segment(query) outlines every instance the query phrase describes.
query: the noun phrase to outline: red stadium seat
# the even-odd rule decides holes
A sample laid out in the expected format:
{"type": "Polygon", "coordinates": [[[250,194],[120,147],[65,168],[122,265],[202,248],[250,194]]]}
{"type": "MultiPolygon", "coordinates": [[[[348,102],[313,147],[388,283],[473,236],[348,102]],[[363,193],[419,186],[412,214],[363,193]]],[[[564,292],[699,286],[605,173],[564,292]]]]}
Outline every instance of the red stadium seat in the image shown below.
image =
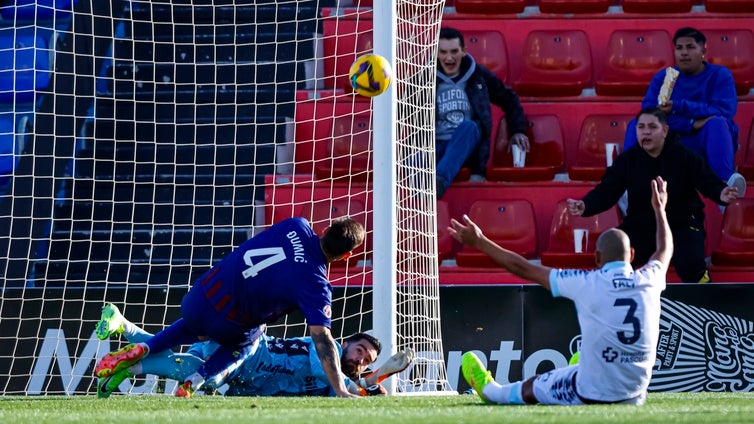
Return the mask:
{"type": "Polygon", "coordinates": [[[464,36],[466,50],[475,60],[488,68],[502,81],[508,83],[508,67],[509,69],[508,56],[505,41],[501,32],[494,30],[465,30],[463,34],[464,36]]]}
{"type": "Polygon", "coordinates": [[[490,164],[487,169],[487,179],[495,181],[543,181],[552,180],[557,172],[564,166],[564,144],[562,131],[557,115],[536,115],[527,117],[529,122],[528,137],[530,141],[530,150],[526,155],[525,166],[521,168],[514,167],[511,153],[509,149],[509,143],[507,125],[504,118],[500,121],[497,140],[491,154],[490,164]]]}
{"type": "Polygon", "coordinates": [[[454,240],[446,228],[450,225],[450,215],[448,203],[442,200],[437,200],[437,227],[438,235],[437,233],[438,245],[438,258],[440,262],[445,259],[449,258],[451,255],[453,250],[454,240]]]}
{"type": "MultiPolygon", "coordinates": [[[[456,0],[455,3],[456,12],[461,13],[465,13],[494,14],[506,14],[519,13],[523,12],[527,2],[526,0],[456,0]]],[[[445,6],[449,6],[447,1],[445,6]]]]}
{"type": "Polygon", "coordinates": [[[326,152],[328,156],[325,160],[317,161],[315,168],[315,173],[318,178],[332,178],[345,177],[361,181],[366,180],[371,168],[371,142],[372,138],[371,125],[371,116],[368,110],[361,113],[335,117],[333,122],[332,139],[327,145],[326,152]]]}
{"type": "Polygon", "coordinates": [[[578,149],[575,164],[569,167],[568,173],[571,180],[590,181],[599,181],[604,173],[606,166],[606,143],[617,143],[621,150],[628,122],[634,117],[630,115],[589,115],[583,121],[578,143],[578,149]]]}
{"type": "Polygon", "coordinates": [[[626,13],[686,13],[691,11],[693,0],[623,0],[622,3],[623,11],[626,13]]]}
{"type": "Polygon", "coordinates": [[[324,82],[327,88],[345,89],[347,93],[353,92],[348,76],[350,67],[357,57],[373,51],[373,36],[372,21],[365,19],[356,20],[340,19],[326,19],[323,23],[323,45],[324,57],[323,62],[325,78],[324,82]]]}
{"type": "MultiPolygon", "coordinates": [[[[505,199],[503,200],[478,200],[472,203],[468,215],[482,230],[488,238],[505,248],[513,251],[525,257],[530,258],[534,255],[537,249],[537,238],[536,221],[532,205],[528,200],[520,199],[505,199]]],[[[486,255],[474,248],[464,246],[456,255],[456,262],[458,266],[467,267],[496,267],[497,265],[486,255]]]]}
{"type": "Polygon", "coordinates": [[[747,181],[754,181],[754,120],[752,120],[752,125],[750,128],[748,136],[748,141],[742,139],[740,149],[746,149],[744,161],[739,165],[738,171],[745,177],[747,181]]]}
{"type": "Polygon", "coordinates": [[[605,66],[602,75],[597,77],[595,84],[595,90],[598,95],[643,96],[653,76],[662,69],[668,66],[673,66],[674,62],[673,44],[670,36],[666,30],[616,30],[611,33],[608,43],[605,66]]]}
{"type": "Polygon", "coordinates": [[[579,96],[584,88],[591,86],[593,79],[593,70],[591,50],[588,37],[584,31],[576,30],[534,30],[529,32],[524,42],[522,54],[523,59],[518,78],[513,84],[514,91],[523,96],[579,96]]]}
{"type": "Polygon", "coordinates": [[[707,41],[707,48],[706,59],[712,63],[727,67],[733,75],[738,95],[746,95],[754,85],[754,35],[750,29],[723,29],[721,30],[704,30],[707,41]]]}
{"type": "Polygon", "coordinates": [[[754,13],[754,3],[750,0],[705,0],[704,2],[705,8],[707,12],[736,13],[754,13]]]}
{"type": "Polygon", "coordinates": [[[364,243],[353,251],[351,256],[346,261],[336,261],[331,263],[331,266],[342,267],[346,266],[351,267],[355,266],[359,260],[365,259],[365,249],[371,250],[371,215],[368,217],[368,212],[362,200],[339,197],[341,198],[324,199],[320,199],[310,203],[305,203],[302,208],[301,216],[309,220],[314,231],[321,237],[330,225],[333,219],[343,216],[349,216],[364,225],[367,232],[367,236],[364,243]]]}
{"type": "Polygon", "coordinates": [[[553,216],[547,250],[541,252],[541,260],[543,265],[551,267],[564,268],[596,268],[594,253],[597,238],[606,230],[619,225],[619,213],[616,208],[612,208],[600,214],[590,217],[575,216],[568,213],[567,202],[564,198],[557,204],[553,216]],[[573,229],[585,229],[589,230],[586,250],[582,253],[575,253],[573,229]]]}
{"type": "Polygon", "coordinates": [[[539,8],[541,13],[553,13],[557,14],[580,13],[603,13],[607,12],[611,2],[610,0],[539,0],[539,8]]]}
{"type": "MultiPolygon", "coordinates": [[[[372,7],[374,2],[374,0],[353,0],[355,6],[368,7],[372,7]]],[[[454,5],[455,0],[445,0],[445,7],[449,7],[454,5]]],[[[434,2],[434,0],[429,1],[434,2]]],[[[515,1],[519,1],[521,0],[517,0],[515,1]]]]}
{"type": "Polygon", "coordinates": [[[742,198],[735,201],[726,208],[723,220],[723,224],[719,247],[713,251],[711,256],[712,264],[716,266],[754,266],[754,198],[742,198]]]}

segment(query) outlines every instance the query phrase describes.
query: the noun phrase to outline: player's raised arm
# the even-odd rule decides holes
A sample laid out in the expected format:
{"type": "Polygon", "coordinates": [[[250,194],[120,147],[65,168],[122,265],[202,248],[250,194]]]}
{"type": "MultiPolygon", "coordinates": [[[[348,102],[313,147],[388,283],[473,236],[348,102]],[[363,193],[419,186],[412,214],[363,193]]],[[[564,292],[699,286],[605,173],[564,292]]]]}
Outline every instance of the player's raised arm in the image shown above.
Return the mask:
{"type": "Polygon", "coordinates": [[[537,283],[550,290],[549,276],[551,268],[533,264],[519,254],[501,247],[487,238],[476,224],[466,215],[463,215],[464,225],[452,218],[451,225],[448,229],[451,235],[458,241],[462,243],[478,249],[487,255],[500,266],[506,269],[510,272],[526,280],[537,283]]]}
{"type": "Polygon", "coordinates": [[[656,250],[649,260],[658,260],[664,265],[666,270],[669,265],[674,249],[673,241],[665,210],[668,196],[667,189],[667,182],[660,177],[651,181],[652,191],[652,205],[655,213],[656,223],[656,250]]]}
{"type": "Polygon", "coordinates": [[[349,392],[341,376],[340,363],[340,357],[336,347],[329,328],[324,326],[309,325],[309,330],[310,334],[315,345],[320,362],[337,397],[359,397],[349,392]]]}

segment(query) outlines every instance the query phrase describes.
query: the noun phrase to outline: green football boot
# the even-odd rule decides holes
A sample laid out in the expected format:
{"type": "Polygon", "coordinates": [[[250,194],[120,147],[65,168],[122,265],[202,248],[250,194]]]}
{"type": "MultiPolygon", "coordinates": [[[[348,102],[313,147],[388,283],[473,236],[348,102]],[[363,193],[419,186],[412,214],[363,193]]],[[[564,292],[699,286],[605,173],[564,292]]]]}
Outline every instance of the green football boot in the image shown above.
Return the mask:
{"type": "Polygon", "coordinates": [[[96,334],[99,340],[105,340],[114,335],[120,335],[123,331],[123,324],[124,318],[118,308],[113,303],[107,303],[102,309],[100,321],[96,325],[96,334]]]}
{"type": "Polygon", "coordinates": [[[98,398],[108,398],[118,387],[125,379],[129,379],[133,377],[132,373],[126,369],[125,369],[107,377],[99,379],[97,387],[97,394],[98,398]]]}
{"type": "Polygon", "coordinates": [[[494,380],[490,373],[484,366],[477,356],[472,352],[466,352],[462,357],[462,373],[466,381],[486,404],[491,402],[483,396],[483,391],[486,386],[494,380]]]}

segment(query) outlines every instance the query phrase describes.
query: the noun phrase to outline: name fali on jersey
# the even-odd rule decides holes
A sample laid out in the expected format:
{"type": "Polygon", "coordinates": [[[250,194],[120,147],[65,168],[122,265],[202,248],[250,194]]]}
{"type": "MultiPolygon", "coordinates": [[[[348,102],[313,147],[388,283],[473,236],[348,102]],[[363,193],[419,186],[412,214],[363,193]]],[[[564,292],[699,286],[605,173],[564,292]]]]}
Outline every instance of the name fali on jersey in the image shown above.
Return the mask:
{"type": "Polygon", "coordinates": [[[304,252],[304,248],[300,238],[297,232],[293,231],[287,233],[287,237],[291,243],[294,253],[294,261],[301,263],[306,263],[305,255],[304,252]]]}
{"type": "Polygon", "coordinates": [[[635,281],[631,279],[625,278],[616,278],[612,279],[613,288],[634,288],[636,285],[635,281]]]}

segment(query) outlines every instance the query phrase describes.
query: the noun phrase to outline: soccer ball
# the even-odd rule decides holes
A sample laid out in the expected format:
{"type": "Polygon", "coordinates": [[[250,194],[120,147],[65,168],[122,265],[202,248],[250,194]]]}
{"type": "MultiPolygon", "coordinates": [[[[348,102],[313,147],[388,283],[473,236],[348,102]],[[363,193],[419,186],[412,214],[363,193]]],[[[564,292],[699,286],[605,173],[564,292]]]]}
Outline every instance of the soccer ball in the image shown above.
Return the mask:
{"type": "Polygon", "coordinates": [[[388,61],[383,56],[372,54],[368,54],[358,57],[350,67],[349,76],[349,80],[354,91],[363,96],[372,97],[383,93],[388,87],[392,78],[392,70],[388,61]]]}

